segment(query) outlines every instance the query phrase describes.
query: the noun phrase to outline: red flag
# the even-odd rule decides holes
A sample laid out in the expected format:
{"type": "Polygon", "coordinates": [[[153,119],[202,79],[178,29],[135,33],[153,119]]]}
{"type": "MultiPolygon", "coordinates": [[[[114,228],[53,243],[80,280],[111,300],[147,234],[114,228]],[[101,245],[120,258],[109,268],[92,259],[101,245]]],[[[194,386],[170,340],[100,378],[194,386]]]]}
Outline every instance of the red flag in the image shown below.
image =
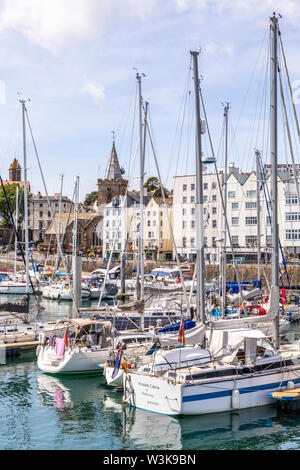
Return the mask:
{"type": "Polygon", "coordinates": [[[184,324],[184,318],[182,318],[181,321],[179,331],[178,340],[183,347],[185,345],[185,341],[184,324]]]}
{"type": "Polygon", "coordinates": [[[67,348],[69,344],[68,341],[68,328],[67,328],[64,335],[64,344],[66,348],[67,348]]]}
{"type": "Polygon", "coordinates": [[[286,288],[282,287],[282,304],[284,305],[286,304],[286,300],[285,289],[286,288]]]}

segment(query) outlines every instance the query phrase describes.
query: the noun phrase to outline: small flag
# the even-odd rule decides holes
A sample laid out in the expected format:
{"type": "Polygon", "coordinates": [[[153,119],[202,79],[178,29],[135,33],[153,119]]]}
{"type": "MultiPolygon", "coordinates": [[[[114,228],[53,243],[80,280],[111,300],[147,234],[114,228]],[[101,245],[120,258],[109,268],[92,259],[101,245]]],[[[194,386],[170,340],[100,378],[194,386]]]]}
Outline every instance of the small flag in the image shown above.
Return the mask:
{"type": "Polygon", "coordinates": [[[115,362],[115,366],[112,375],[112,379],[114,379],[118,372],[120,367],[122,355],[123,353],[123,345],[121,344],[118,351],[115,362]]]}
{"type": "Polygon", "coordinates": [[[285,305],[286,305],[286,300],[285,289],[286,288],[282,287],[282,304],[285,305]]]}
{"type": "Polygon", "coordinates": [[[67,328],[64,335],[64,344],[67,349],[69,344],[68,339],[68,335],[69,331],[68,333],[68,328],[67,328]]]}
{"type": "Polygon", "coordinates": [[[259,191],[262,191],[263,187],[262,188],[262,184],[259,189],[259,191]]]}
{"type": "Polygon", "coordinates": [[[178,339],[179,343],[183,346],[185,345],[185,341],[184,324],[184,318],[182,318],[181,321],[179,330],[178,339]]]}

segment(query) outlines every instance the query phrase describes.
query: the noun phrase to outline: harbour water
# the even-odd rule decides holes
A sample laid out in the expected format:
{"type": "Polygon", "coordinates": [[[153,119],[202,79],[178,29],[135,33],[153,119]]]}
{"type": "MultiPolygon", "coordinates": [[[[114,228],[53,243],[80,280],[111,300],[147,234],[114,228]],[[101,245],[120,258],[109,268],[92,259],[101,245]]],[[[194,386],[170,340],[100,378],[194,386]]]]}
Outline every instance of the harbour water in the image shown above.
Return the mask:
{"type": "MultiPolygon", "coordinates": [[[[35,352],[26,352],[19,358],[8,359],[5,365],[0,366],[0,450],[54,449],[83,450],[132,450],[136,449],[163,450],[184,450],[205,449],[276,450],[300,449],[300,412],[291,414],[280,412],[273,406],[212,415],[178,418],[160,415],[122,405],[122,393],[116,392],[105,385],[104,377],[94,376],[60,378],[45,375],[37,368],[35,352]]],[[[72,304],[65,302],[43,301],[45,309],[40,318],[49,320],[68,314],[72,304]]]]}

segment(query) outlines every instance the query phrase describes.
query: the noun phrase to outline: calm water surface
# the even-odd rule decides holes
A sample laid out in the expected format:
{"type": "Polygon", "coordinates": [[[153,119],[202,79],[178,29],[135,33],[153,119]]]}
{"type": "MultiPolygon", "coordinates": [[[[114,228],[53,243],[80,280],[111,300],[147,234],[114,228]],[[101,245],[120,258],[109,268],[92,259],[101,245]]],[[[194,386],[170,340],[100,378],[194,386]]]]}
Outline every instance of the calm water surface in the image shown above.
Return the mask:
{"type": "MultiPolygon", "coordinates": [[[[37,368],[35,354],[27,352],[17,359],[8,359],[6,365],[0,367],[0,450],[29,449],[148,449],[152,450],[167,449],[181,450],[204,449],[251,449],[255,450],[268,449],[300,449],[300,412],[295,414],[281,413],[274,407],[264,407],[236,412],[194,417],[174,418],[131,408],[121,402],[122,394],[114,391],[106,386],[103,378],[99,376],[59,378],[45,375],[37,368]]],[[[44,304],[46,310],[40,317],[44,320],[66,315],[71,307],[69,303],[58,304],[52,300],[44,304]]]]}

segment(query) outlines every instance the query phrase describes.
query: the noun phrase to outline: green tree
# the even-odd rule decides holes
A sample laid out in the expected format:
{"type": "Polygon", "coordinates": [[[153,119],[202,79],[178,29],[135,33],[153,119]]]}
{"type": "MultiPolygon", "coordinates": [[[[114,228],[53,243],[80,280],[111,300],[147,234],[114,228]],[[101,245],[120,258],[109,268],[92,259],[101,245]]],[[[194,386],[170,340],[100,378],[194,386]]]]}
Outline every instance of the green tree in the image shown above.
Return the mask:
{"type": "MultiPolygon", "coordinates": [[[[149,191],[153,191],[160,188],[160,183],[157,177],[153,176],[148,178],[144,185],[144,189],[145,188],[149,191]]],[[[168,192],[168,190],[164,187],[163,187],[165,192],[168,192]]]]}
{"type": "Polygon", "coordinates": [[[89,207],[93,205],[94,203],[98,198],[98,191],[94,191],[86,195],[84,202],[84,206],[87,207],[89,207]]]}
{"type": "MultiPolygon", "coordinates": [[[[7,202],[4,194],[4,190],[2,186],[0,186],[0,214],[1,222],[2,226],[7,227],[12,227],[12,223],[7,202]]],[[[6,196],[11,210],[14,216],[15,215],[16,207],[16,189],[18,185],[15,183],[9,183],[4,185],[6,196]]],[[[24,207],[24,189],[19,186],[19,194],[18,198],[19,202],[19,209],[18,226],[22,223],[23,219],[24,207]]],[[[32,196],[32,195],[28,193],[28,204],[29,206],[32,196]]]]}

